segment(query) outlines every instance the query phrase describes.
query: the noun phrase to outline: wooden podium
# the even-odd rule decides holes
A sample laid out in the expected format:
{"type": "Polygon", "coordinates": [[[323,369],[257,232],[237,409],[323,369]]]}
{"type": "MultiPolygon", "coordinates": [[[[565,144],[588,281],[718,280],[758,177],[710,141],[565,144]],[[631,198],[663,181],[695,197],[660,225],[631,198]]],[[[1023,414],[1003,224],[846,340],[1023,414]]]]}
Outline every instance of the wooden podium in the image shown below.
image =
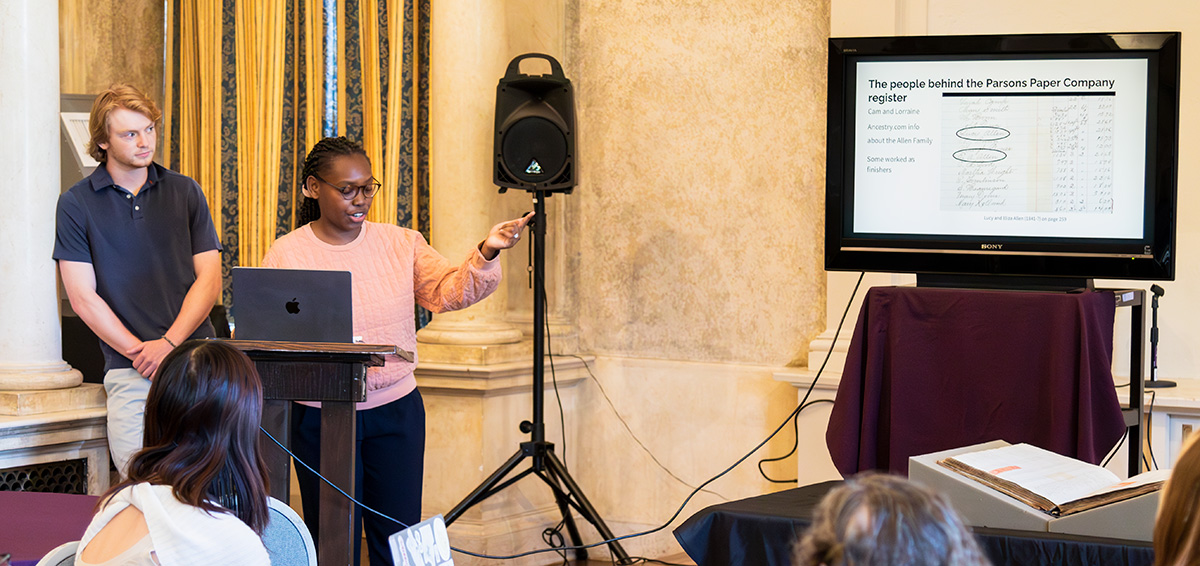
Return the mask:
{"type": "MultiPolygon", "coordinates": [[[[356,403],[366,400],[365,368],[384,365],[385,354],[396,354],[408,361],[413,361],[412,353],[387,345],[227,340],[229,344],[244,352],[254,361],[264,387],[263,429],[285,446],[290,446],[290,401],[322,402],[320,473],[349,495],[355,494],[356,403]]],[[[320,489],[319,563],[323,566],[353,564],[353,503],[332,487],[322,482],[320,489]]],[[[289,502],[290,474],[290,457],[271,440],[264,439],[263,452],[269,471],[271,496],[289,502]]]]}

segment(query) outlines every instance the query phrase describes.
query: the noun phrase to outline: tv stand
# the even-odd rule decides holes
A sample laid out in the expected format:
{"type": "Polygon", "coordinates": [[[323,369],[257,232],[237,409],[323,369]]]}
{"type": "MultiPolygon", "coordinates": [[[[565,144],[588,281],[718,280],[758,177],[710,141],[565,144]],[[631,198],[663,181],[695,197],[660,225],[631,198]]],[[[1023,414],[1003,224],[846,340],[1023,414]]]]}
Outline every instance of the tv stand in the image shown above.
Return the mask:
{"type": "Polygon", "coordinates": [[[1099,464],[1122,436],[1128,437],[1128,475],[1139,474],[1144,432],[1142,383],[1145,357],[1144,290],[1135,289],[1082,293],[1047,293],[895,287],[875,287],[868,291],[846,355],[846,364],[825,437],[832,461],[844,476],[868,469],[908,470],[908,457],[937,451],[946,446],[966,446],[985,438],[1027,442],[1075,458],[1099,464]],[[1114,386],[1112,353],[1116,307],[1129,309],[1129,400],[1124,407],[1114,386]],[[939,407],[927,412],[916,407],[939,407]]]}
{"type": "Polygon", "coordinates": [[[1083,278],[1033,276],[1003,276],[944,274],[927,274],[917,273],[917,287],[977,289],[1076,293],[1095,290],[1093,279],[1083,278]]]}

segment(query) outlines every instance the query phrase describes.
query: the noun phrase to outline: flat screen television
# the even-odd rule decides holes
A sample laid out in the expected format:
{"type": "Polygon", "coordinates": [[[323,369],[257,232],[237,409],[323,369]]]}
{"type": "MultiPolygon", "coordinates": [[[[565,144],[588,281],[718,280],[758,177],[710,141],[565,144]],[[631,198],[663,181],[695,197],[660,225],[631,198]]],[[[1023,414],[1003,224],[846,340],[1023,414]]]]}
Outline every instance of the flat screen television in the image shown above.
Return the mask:
{"type": "Polygon", "coordinates": [[[917,273],[918,283],[958,277],[998,281],[1122,279],[1170,280],[1174,279],[1180,50],[1180,33],[1085,33],[971,36],[920,36],[829,39],[828,73],[826,269],[917,273]]]}

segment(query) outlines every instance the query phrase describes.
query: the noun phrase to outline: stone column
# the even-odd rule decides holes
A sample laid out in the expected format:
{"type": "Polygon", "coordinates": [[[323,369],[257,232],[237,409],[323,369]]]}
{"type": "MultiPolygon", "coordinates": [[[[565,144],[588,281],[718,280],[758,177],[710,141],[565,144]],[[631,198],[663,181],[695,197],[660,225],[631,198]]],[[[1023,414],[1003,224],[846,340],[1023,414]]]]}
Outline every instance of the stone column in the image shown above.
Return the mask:
{"type": "Polygon", "coordinates": [[[62,360],[55,264],[51,258],[55,235],[55,207],[60,188],[60,161],[58,3],[39,0],[13,0],[0,3],[0,108],[0,119],[9,135],[0,136],[0,187],[4,187],[5,203],[0,212],[0,390],[33,390],[67,388],[79,385],[83,377],[62,360]]]}
{"type": "MultiPolygon", "coordinates": [[[[491,178],[495,97],[497,83],[505,68],[504,0],[448,0],[433,2],[431,15],[430,98],[431,244],[454,262],[460,260],[486,236],[490,227],[504,219],[498,192],[491,178]]],[[[435,315],[432,323],[418,333],[420,360],[456,363],[491,363],[525,357],[515,346],[521,341],[522,331],[504,321],[508,303],[502,291],[464,311],[435,315]]]]}

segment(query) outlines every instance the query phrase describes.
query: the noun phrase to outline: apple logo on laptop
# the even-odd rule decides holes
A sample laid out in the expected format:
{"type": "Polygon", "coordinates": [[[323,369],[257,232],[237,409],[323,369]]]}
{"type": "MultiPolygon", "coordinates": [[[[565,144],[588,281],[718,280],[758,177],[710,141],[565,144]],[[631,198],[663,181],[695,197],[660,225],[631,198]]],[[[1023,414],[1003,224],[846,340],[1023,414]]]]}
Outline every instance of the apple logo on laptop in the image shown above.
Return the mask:
{"type": "Polygon", "coordinates": [[[292,300],[287,302],[285,306],[286,311],[290,314],[297,314],[300,312],[299,303],[294,297],[292,300]]]}

